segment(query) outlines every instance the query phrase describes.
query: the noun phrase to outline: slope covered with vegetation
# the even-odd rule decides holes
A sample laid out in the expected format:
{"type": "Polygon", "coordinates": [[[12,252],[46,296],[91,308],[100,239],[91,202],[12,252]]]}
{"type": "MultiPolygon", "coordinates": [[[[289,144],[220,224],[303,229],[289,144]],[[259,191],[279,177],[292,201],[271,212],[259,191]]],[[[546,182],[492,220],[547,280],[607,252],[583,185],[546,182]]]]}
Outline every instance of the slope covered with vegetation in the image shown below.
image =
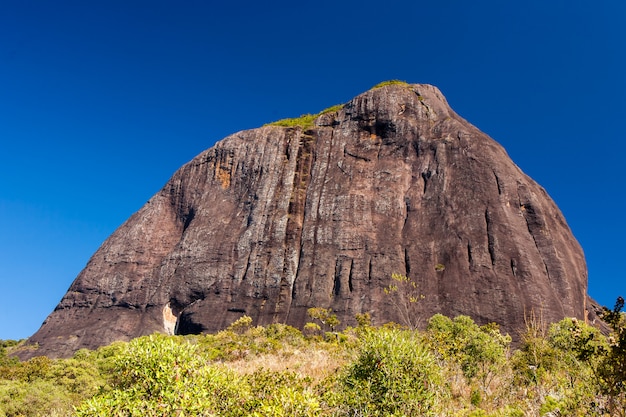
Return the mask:
{"type": "Polygon", "coordinates": [[[608,336],[573,318],[547,326],[530,316],[520,347],[511,350],[509,336],[501,334],[496,324],[478,326],[469,317],[461,316],[451,319],[438,314],[430,319],[426,330],[420,331],[394,324],[372,328],[367,315],[357,317],[360,326],[340,332],[333,331],[338,322],[330,310],[310,309],[312,321],[302,330],[279,324],[256,328],[246,315],[220,333],[185,337],[157,335],[142,337],[127,343],[118,342],[94,351],[81,350],[70,359],[52,360],[41,356],[22,363],[8,355],[14,347],[15,342],[4,341],[0,353],[0,416],[417,416],[624,416],[626,371],[626,321],[621,297],[614,309],[606,311],[605,319],[614,331],[608,336]]]}

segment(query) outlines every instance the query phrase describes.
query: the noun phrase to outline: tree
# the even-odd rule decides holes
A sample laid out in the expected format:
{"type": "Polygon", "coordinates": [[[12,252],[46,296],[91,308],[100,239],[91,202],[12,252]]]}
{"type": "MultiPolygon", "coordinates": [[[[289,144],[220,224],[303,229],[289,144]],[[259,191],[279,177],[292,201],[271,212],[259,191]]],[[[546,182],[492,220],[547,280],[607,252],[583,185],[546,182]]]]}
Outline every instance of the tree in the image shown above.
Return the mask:
{"type": "Polygon", "coordinates": [[[332,309],[328,309],[316,307],[314,308],[308,308],[307,313],[311,318],[319,320],[322,324],[329,327],[331,331],[334,331],[335,329],[340,323],[336,315],[332,313],[332,309]]]}
{"type": "Polygon", "coordinates": [[[609,407],[612,415],[622,416],[626,416],[626,314],[622,311],[625,302],[623,297],[619,296],[612,311],[605,307],[602,317],[605,322],[611,327],[612,332],[608,339],[609,345],[608,351],[599,367],[599,373],[602,389],[609,397],[609,407]]]}
{"type": "Polygon", "coordinates": [[[427,331],[431,344],[443,360],[457,363],[468,381],[476,380],[480,382],[482,390],[487,392],[494,377],[501,369],[507,360],[509,345],[511,341],[510,336],[501,334],[497,325],[492,323],[479,327],[470,317],[461,315],[452,319],[437,313],[429,321],[427,331]]]}
{"type": "Polygon", "coordinates": [[[415,281],[404,275],[393,273],[391,277],[392,282],[388,286],[384,288],[384,292],[389,296],[391,301],[398,313],[403,325],[407,326],[410,329],[415,329],[419,326],[421,318],[418,309],[418,302],[425,298],[419,291],[415,281]]]}

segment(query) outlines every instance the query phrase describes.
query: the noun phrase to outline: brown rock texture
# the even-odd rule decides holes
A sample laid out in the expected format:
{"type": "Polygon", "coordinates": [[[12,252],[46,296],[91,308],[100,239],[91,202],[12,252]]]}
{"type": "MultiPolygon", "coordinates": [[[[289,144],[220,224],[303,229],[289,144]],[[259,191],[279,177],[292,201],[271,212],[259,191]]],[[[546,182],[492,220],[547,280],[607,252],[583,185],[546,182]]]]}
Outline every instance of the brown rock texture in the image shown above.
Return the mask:
{"type": "Polygon", "coordinates": [[[227,137],[183,166],[156,195],[107,239],[73,283],[64,297],[30,341],[40,348],[29,355],[69,356],[79,348],[90,348],[155,332],[198,333],[220,331],[245,313],[257,324],[285,323],[301,328],[309,319],[306,312],[309,307],[332,308],[344,326],[355,324],[355,314],[369,312],[375,324],[402,320],[385,290],[393,273],[407,274],[424,296],[413,313],[424,321],[434,313],[471,315],[478,323],[495,322],[514,336],[532,310],[548,322],[568,316],[585,317],[587,277],[584,255],[558,208],[543,189],[516,167],[500,145],[456,114],[436,87],[428,85],[391,84],[362,93],[337,111],[322,114],[311,127],[266,126],[227,137]]]}

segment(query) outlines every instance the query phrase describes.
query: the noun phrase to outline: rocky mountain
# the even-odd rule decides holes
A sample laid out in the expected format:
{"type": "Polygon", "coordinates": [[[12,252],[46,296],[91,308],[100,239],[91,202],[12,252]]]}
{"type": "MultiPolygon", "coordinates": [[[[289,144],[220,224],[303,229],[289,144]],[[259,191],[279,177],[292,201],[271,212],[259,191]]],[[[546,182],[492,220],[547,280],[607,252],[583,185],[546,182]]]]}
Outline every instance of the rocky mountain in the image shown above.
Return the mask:
{"type": "Polygon", "coordinates": [[[308,307],[331,308],[344,325],[355,325],[355,314],[369,312],[375,324],[402,320],[402,313],[386,291],[393,273],[408,275],[423,296],[411,311],[415,322],[439,312],[449,315],[468,314],[481,324],[494,321],[513,334],[524,325],[525,317],[534,311],[549,322],[568,316],[585,317],[587,274],[584,255],[557,206],[540,187],[514,164],[500,145],[456,114],[438,89],[429,85],[392,83],[365,92],[339,108],[329,110],[313,120],[302,120],[240,132],[225,138],[179,169],[166,185],[104,242],[29,343],[37,343],[40,348],[26,355],[68,356],[76,351],[155,332],[187,334],[219,331],[244,314],[252,317],[255,324],[285,323],[301,328],[308,320],[308,307]]]}

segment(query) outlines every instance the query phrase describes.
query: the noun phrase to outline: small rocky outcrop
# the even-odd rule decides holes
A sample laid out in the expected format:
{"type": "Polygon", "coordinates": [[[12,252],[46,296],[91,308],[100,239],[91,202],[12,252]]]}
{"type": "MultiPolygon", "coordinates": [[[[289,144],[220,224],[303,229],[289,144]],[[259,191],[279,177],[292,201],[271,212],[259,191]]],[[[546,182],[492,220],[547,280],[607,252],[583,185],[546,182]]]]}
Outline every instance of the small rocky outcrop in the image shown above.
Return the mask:
{"type": "Polygon", "coordinates": [[[587,274],[583,253],[558,208],[544,190],[518,168],[500,145],[456,114],[437,88],[429,85],[391,84],[362,93],[338,110],[322,114],[309,126],[268,126],[228,136],[178,170],[165,186],[104,242],[29,343],[38,343],[40,349],[23,355],[69,356],[79,348],[90,348],[155,332],[188,334],[221,330],[244,314],[251,316],[255,324],[286,323],[300,328],[309,320],[305,311],[311,307],[332,308],[344,326],[355,324],[355,314],[369,312],[376,324],[402,319],[385,289],[393,273],[404,274],[416,282],[423,297],[413,314],[425,319],[436,313],[470,315],[479,323],[496,322],[513,335],[524,326],[524,318],[533,310],[549,322],[568,316],[585,317],[587,274]]]}

